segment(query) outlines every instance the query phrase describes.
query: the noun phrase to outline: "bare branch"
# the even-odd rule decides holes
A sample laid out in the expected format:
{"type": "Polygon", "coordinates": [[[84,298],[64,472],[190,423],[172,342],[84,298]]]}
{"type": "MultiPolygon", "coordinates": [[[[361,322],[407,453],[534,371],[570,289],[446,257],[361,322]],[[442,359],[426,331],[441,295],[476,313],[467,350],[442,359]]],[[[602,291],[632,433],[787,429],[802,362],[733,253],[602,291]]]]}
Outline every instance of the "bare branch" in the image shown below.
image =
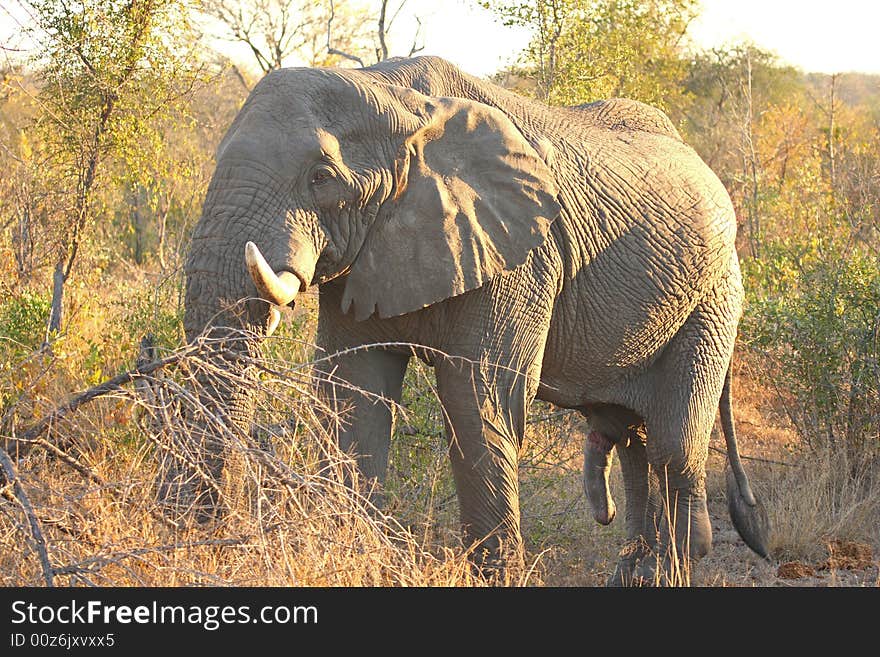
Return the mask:
{"type": "Polygon", "coordinates": [[[379,55],[381,61],[388,59],[388,50],[385,38],[386,34],[386,29],[385,25],[387,4],[387,0],[382,0],[380,10],[378,21],[377,31],[380,47],[379,55]]]}
{"type": "Polygon", "coordinates": [[[240,69],[234,64],[231,65],[231,70],[247,93],[250,93],[251,89],[246,80],[240,69]]]}
{"type": "Polygon", "coordinates": [[[141,377],[178,362],[194,352],[194,348],[186,348],[161,360],[145,364],[123,373],[97,385],[76,396],[68,402],[45,416],[33,426],[26,430],[18,437],[11,438],[19,444],[17,456],[21,458],[31,450],[24,448],[29,443],[45,447],[49,443],[38,441],[39,437],[51,427],[84,404],[113,392],[120,390],[123,385],[132,383],[141,377]]]}
{"type": "Polygon", "coordinates": [[[417,23],[417,27],[413,39],[412,45],[409,52],[409,56],[411,57],[417,53],[423,51],[425,47],[424,41],[420,47],[418,44],[418,40],[421,35],[423,25],[421,20],[417,15],[415,19],[417,23]]]}
{"type": "Polygon", "coordinates": [[[28,519],[29,525],[41,566],[46,586],[54,587],[53,570],[48,555],[46,544],[39,521],[36,516],[32,506],[17,477],[11,460],[7,452],[0,446],[0,467],[8,486],[11,486],[14,495],[28,519]]]}
{"type": "Polygon", "coordinates": [[[336,49],[331,46],[331,26],[335,16],[335,8],[334,1],[330,0],[330,14],[327,23],[327,50],[328,54],[337,55],[356,62],[364,69],[365,65],[362,59],[354,55],[336,49]]]}
{"type": "Polygon", "coordinates": [[[390,20],[387,21],[386,26],[386,32],[390,32],[391,29],[396,19],[406,4],[407,4],[408,0],[402,0],[393,14],[390,20]]]}
{"type": "MultiPolygon", "coordinates": [[[[742,459],[754,461],[769,464],[786,466],[787,467],[803,467],[796,464],[770,459],[769,459],[741,454],[738,456],[742,459]]],[[[727,450],[710,445],[709,449],[724,455],[727,456],[727,450]]]]}

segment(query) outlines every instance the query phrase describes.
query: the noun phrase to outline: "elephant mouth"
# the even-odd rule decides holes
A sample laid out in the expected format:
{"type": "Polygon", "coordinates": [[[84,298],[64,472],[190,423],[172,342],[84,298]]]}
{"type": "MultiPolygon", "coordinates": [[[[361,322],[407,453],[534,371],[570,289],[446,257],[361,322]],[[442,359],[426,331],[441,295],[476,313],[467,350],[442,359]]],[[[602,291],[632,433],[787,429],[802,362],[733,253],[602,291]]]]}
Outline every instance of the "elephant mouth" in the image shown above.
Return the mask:
{"type": "Polygon", "coordinates": [[[269,265],[257,246],[251,241],[246,243],[244,255],[246,267],[261,297],[270,303],[268,320],[266,327],[266,335],[271,336],[277,328],[281,319],[281,313],[279,307],[289,306],[294,307],[296,298],[300,291],[307,289],[308,285],[304,276],[286,267],[275,270],[269,265]]]}

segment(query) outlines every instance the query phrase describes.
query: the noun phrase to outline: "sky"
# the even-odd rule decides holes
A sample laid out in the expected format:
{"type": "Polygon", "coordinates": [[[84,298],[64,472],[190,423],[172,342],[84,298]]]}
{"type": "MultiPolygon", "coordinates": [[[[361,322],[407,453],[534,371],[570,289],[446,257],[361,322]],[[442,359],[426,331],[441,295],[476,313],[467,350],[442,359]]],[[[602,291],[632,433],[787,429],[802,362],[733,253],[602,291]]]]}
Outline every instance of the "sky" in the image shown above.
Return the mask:
{"type": "MultiPolygon", "coordinates": [[[[830,73],[856,71],[880,74],[880,44],[877,37],[880,24],[880,0],[836,0],[832,2],[813,0],[702,0],[702,15],[691,27],[690,35],[699,47],[708,48],[745,40],[779,55],[783,63],[791,64],[805,71],[830,73]]],[[[408,0],[407,11],[423,17],[427,29],[423,54],[442,55],[474,75],[490,75],[524,48],[529,38],[528,32],[503,26],[494,19],[491,13],[466,0],[408,0]]],[[[407,50],[415,22],[404,24],[402,14],[392,33],[407,50]]]]}
{"type": "MultiPolygon", "coordinates": [[[[776,53],[783,63],[791,64],[805,71],[830,73],[856,71],[880,74],[880,45],[877,40],[880,23],[880,0],[733,0],[702,0],[702,14],[691,27],[690,36],[698,47],[706,48],[746,41],[776,53]]],[[[527,30],[502,26],[487,10],[480,9],[473,0],[409,0],[390,33],[393,54],[407,54],[415,30],[414,16],[420,16],[424,25],[424,54],[440,55],[452,61],[468,72],[480,76],[489,75],[513,60],[529,41],[527,30]]],[[[0,0],[0,46],[14,43],[18,28],[8,15],[16,10],[17,0],[0,0]]]]}

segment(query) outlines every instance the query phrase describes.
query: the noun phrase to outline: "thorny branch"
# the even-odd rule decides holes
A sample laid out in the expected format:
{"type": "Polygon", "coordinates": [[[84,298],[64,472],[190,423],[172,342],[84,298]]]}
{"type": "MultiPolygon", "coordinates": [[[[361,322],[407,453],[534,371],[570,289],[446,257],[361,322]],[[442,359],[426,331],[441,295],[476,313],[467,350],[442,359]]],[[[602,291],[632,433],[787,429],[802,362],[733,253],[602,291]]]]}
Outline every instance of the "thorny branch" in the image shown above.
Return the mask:
{"type": "Polygon", "coordinates": [[[137,379],[172,364],[177,363],[193,353],[193,348],[186,348],[161,360],[145,364],[118,375],[76,396],[68,402],[45,416],[34,425],[19,435],[10,437],[14,442],[18,443],[15,456],[19,458],[26,456],[30,449],[27,445],[32,444],[38,445],[50,452],[55,457],[60,455],[52,449],[52,444],[46,441],[39,440],[40,436],[54,425],[83,405],[98,398],[120,390],[126,384],[132,383],[137,379]]]}

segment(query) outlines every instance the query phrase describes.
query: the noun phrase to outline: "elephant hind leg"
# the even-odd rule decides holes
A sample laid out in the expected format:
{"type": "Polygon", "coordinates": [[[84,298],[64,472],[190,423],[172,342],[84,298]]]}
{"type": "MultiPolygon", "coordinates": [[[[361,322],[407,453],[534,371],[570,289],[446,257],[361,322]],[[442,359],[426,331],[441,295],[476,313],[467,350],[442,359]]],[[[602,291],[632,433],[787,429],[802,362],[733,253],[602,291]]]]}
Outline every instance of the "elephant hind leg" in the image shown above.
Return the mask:
{"type": "Polygon", "coordinates": [[[647,459],[643,419],[635,412],[623,406],[607,404],[592,404],[580,408],[591,428],[584,445],[584,489],[595,518],[601,523],[604,518],[613,519],[614,504],[608,484],[612,455],[616,450],[620,463],[625,492],[625,518],[627,541],[620,553],[614,572],[607,582],[608,586],[631,586],[637,565],[645,558],[652,558],[658,541],[664,507],[660,491],[660,482],[655,469],[651,468],[647,459]]]}
{"type": "MultiPolygon", "coordinates": [[[[711,551],[712,531],[708,513],[705,483],[705,469],[711,432],[715,421],[721,392],[733,349],[739,308],[739,296],[731,294],[726,296],[713,295],[698,306],[652,368],[652,397],[645,415],[647,434],[647,457],[650,467],[658,476],[664,508],[661,539],[662,576],[658,583],[680,583],[688,581],[690,565],[711,551]]],[[[640,576],[657,582],[656,565],[642,560],[640,576]]]]}
{"type": "Polygon", "coordinates": [[[659,534],[664,513],[664,502],[660,492],[660,482],[656,472],[648,463],[644,435],[641,431],[631,433],[626,440],[620,442],[616,447],[618,453],[625,491],[626,507],[625,515],[627,536],[627,541],[619,554],[615,570],[607,582],[607,586],[631,586],[634,582],[634,572],[644,558],[653,558],[659,539],[659,534]]]}

